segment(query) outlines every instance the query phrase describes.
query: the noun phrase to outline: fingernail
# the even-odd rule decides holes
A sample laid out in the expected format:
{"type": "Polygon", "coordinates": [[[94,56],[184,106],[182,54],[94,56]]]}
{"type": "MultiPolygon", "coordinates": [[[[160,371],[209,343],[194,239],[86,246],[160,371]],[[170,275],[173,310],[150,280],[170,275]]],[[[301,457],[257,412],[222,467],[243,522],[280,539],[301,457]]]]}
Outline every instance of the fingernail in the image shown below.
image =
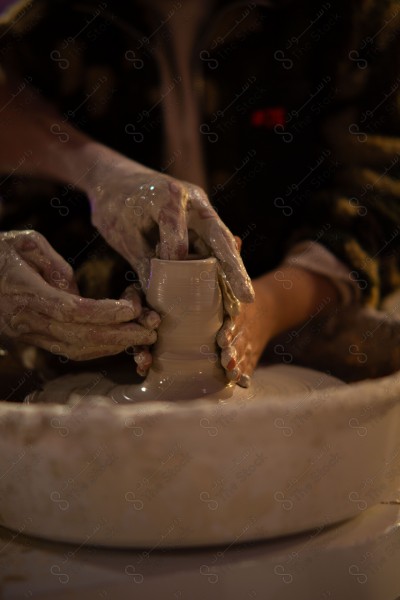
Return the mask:
{"type": "Polygon", "coordinates": [[[232,370],[236,364],[237,354],[236,356],[236,351],[233,347],[229,347],[225,349],[224,349],[221,355],[221,363],[224,368],[230,370],[232,370]]]}
{"type": "Polygon", "coordinates": [[[233,358],[231,358],[231,359],[227,365],[226,368],[228,371],[232,371],[236,365],[236,360],[233,358]]]}
{"type": "Polygon", "coordinates": [[[136,364],[140,365],[145,362],[145,353],[142,352],[134,355],[134,360],[136,364]]]}
{"type": "Polygon", "coordinates": [[[239,379],[237,383],[238,383],[238,385],[244,388],[248,388],[250,385],[251,377],[245,374],[242,374],[239,379]]]}
{"type": "Polygon", "coordinates": [[[227,372],[226,375],[229,380],[236,380],[239,376],[239,371],[238,369],[234,369],[234,370],[227,372]]]}
{"type": "Polygon", "coordinates": [[[170,181],[172,182],[169,182],[169,187],[171,192],[176,193],[180,192],[180,188],[174,181],[170,181]]]}
{"type": "Polygon", "coordinates": [[[160,325],[161,319],[159,315],[154,311],[149,311],[144,317],[143,321],[144,321],[146,327],[150,329],[154,329],[160,325]]]}

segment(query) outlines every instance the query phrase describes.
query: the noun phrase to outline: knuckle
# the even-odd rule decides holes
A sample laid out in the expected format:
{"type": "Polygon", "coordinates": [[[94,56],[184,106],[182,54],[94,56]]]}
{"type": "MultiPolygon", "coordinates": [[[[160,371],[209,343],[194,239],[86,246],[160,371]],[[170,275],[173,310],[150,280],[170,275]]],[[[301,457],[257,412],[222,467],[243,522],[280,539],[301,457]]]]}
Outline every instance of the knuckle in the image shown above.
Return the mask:
{"type": "Polygon", "coordinates": [[[4,324],[1,333],[5,335],[10,338],[15,338],[20,337],[25,334],[27,334],[31,331],[31,327],[29,321],[26,317],[25,312],[26,306],[21,305],[18,310],[7,316],[4,320],[4,324]]]}
{"type": "Polygon", "coordinates": [[[68,279],[72,279],[74,275],[74,271],[72,265],[68,264],[70,263],[65,263],[65,265],[63,265],[63,270],[65,274],[65,275],[68,279]]]}
{"type": "Polygon", "coordinates": [[[72,359],[72,355],[74,351],[74,347],[71,347],[71,349],[63,342],[58,341],[57,343],[53,343],[48,347],[45,345],[41,346],[48,350],[53,354],[57,355],[58,356],[66,356],[72,359]],[[68,348],[68,353],[67,351],[68,348]]]}
{"type": "Polygon", "coordinates": [[[13,241],[17,250],[24,252],[37,250],[39,248],[43,249],[46,244],[45,238],[38,232],[34,230],[26,230],[19,232],[13,236],[13,241]]]}
{"type": "Polygon", "coordinates": [[[199,186],[195,185],[191,185],[191,191],[194,198],[204,206],[211,206],[209,201],[208,196],[204,189],[199,186]]]}
{"type": "Polygon", "coordinates": [[[33,244],[37,246],[42,246],[45,242],[45,238],[40,233],[35,230],[28,230],[21,232],[21,236],[18,236],[18,241],[23,243],[26,242],[30,244],[33,244]]]}
{"type": "Polygon", "coordinates": [[[218,333],[216,339],[218,346],[224,351],[223,349],[228,345],[227,335],[227,331],[223,329],[221,329],[218,333]]]}
{"type": "Polygon", "coordinates": [[[21,233],[21,237],[28,236],[32,239],[36,241],[41,241],[44,239],[42,235],[38,231],[34,230],[26,230],[22,232],[21,233]]]}
{"type": "Polygon", "coordinates": [[[168,190],[170,195],[174,194],[182,196],[185,192],[186,191],[186,187],[184,183],[178,180],[174,179],[174,180],[169,182],[168,185],[168,190]]]}

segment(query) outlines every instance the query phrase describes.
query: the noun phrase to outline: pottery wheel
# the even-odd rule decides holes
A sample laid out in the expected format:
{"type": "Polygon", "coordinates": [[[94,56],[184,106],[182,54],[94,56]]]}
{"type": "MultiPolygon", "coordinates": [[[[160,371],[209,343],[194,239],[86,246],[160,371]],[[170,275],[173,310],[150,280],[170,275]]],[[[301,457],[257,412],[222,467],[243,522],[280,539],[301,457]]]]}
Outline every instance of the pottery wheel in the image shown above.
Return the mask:
{"type": "Polygon", "coordinates": [[[23,404],[0,402],[0,524],[21,532],[82,545],[91,544],[121,547],[146,547],[149,551],[165,546],[231,545],[238,542],[276,537],[325,526],[351,517],[388,498],[400,487],[400,377],[396,374],[390,377],[348,385],[326,374],[290,365],[272,366],[258,369],[248,390],[228,384],[219,363],[215,337],[223,322],[222,299],[217,277],[216,258],[184,261],[151,260],[151,275],[146,300],[162,317],[156,343],[152,350],[153,362],[148,377],[140,385],[119,385],[105,372],[69,376],[52,381],[23,404]]]}
{"type": "MultiPolygon", "coordinates": [[[[230,397],[218,401],[207,397],[191,401],[164,401],[115,403],[94,388],[114,384],[90,375],[92,390],[79,399],[75,390],[56,398],[56,392],[67,382],[67,378],[54,381],[44,390],[45,400],[28,404],[0,403],[0,464],[1,498],[0,523],[12,529],[50,539],[105,546],[158,548],[165,546],[189,546],[232,543],[275,537],[325,526],[353,516],[381,501],[400,486],[399,414],[400,376],[347,385],[325,374],[293,366],[272,366],[256,370],[252,387],[246,390],[235,387],[230,397]]],[[[84,380],[70,376],[68,380],[75,387],[82,388],[84,380]]]]}
{"type": "MultiPolygon", "coordinates": [[[[274,365],[267,367],[260,367],[255,371],[250,389],[244,389],[232,384],[213,395],[209,395],[188,401],[207,400],[213,409],[217,406],[242,399],[263,403],[279,399],[284,403],[293,395],[303,395],[305,400],[313,390],[322,390],[330,387],[344,385],[342,381],[328,374],[310,369],[288,365],[274,365]]],[[[96,372],[62,376],[46,384],[43,390],[35,392],[26,398],[26,402],[33,403],[40,402],[66,404],[73,406],[80,404],[136,404],[150,401],[164,404],[162,394],[151,397],[143,393],[146,383],[133,385],[118,385],[106,377],[104,372],[96,372]]],[[[186,406],[185,398],[179,402],[186,406]]]]}

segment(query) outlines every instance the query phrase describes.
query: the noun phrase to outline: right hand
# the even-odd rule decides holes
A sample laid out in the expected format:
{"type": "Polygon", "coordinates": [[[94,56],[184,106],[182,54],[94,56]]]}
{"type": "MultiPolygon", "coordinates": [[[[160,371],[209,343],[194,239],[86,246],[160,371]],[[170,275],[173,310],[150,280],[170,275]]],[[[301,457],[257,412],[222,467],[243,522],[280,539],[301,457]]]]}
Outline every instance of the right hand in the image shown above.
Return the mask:
{"type": "Polygon", "coordinates": [[[165,260],[188,260],[189,238],[196,252],[205,256],[215,255],[236,297],[243,302],[252,302],[254,298],[251,282],[236,246],[233,235],[221,220],[203,190],[198,186],[147,168],[118,154],[114,154],[100,146],[94,146],[98,153],[96,165],[90,172],[84,187],[91,203],[93,224],[109,244],[130,263],[139,277],[143,290],[147,289],[150,272],[150,259],[155,256],[165,260]]]}
{"type": "Polygon", "coordinates": [[[115,300],[110,299],[96,300],[80,297],[71,266],[54,250],[42,235],[33,230],[0,233],[0,339],[5,345],[12,339],[40,347],[53,353],[75,360],[86,360],[119,353],[128,347],[139,345],[144,346],[153,344],[156,340],[154,311],[147,311],[141,306],[139,295],[131,293],[127,299],[115,300]]]}

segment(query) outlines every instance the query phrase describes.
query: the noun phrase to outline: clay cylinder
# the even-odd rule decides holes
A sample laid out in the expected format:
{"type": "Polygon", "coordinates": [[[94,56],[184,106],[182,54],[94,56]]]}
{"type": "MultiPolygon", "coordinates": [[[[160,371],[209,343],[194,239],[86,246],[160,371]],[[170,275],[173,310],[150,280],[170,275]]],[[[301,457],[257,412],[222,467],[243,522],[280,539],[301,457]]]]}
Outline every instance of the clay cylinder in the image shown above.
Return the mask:
{"type": "Polygon", "coordinates": [[[176,261],[152,259],[150,280],[147,295],[147,303],[160,314],[162,320],[158,330],[158,340],[153,349],[153,363],[149,378],[156,378],[165,389],[168,384],[172,386],[176,395],[186,398],[197,398],[215,391],[225,386],[227,382],[220,364],[216,343],[216,335],[223,322],[222,296],[218,282],[217,260],[213,257],[199,260],[176,261]]]}

